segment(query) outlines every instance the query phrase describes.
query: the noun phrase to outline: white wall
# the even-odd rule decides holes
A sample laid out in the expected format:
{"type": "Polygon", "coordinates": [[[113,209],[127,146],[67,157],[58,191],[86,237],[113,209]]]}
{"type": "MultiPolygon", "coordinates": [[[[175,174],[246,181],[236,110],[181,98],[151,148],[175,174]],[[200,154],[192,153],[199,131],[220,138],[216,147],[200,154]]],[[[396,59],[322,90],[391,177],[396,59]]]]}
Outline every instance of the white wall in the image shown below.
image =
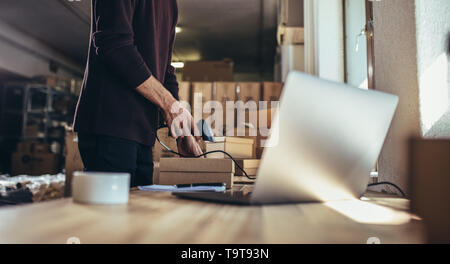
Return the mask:
{"type": "Polygon", "coordinates": [[[450,137],[450,104],[450,96],[449,59],[446,54],[446,40],[448,32],[450,32],[450,0],[415,0],[416,6],[417,49],[419,89],[419,102],[420,108],[422,133],[427,137],[450,137]]]}
{"type": "Polygon", "coordinates": [[[397,94],[400,98],[399,106],[379,161],[379,179],[393,182],[408,190],[408,139],[413,136],[418,137],[425,135],[436,137],[442,137],[450,134],[450,119],[449,112],[445,113],[448,108],[448,59],[443,55],[445,50],[444,39],[450,29],[450,0],[391,0],[389,1],[374,1],[375,79],[376,90],[397,94]]]}
{"type": "Polygon", "coordinates": [[[374,1],[374,19],[375,87],[378,90],[398,95],[400,98],[399,105],[384,147],[379,160],[379,181],[387,180],[395,183],[406,190],[408,182],[408,139],[413,136],[421,136],[419,105],[418,94],[419,87],[417,75],[417,51],[415,13],[415,2],[410,0],[374,1]]]}

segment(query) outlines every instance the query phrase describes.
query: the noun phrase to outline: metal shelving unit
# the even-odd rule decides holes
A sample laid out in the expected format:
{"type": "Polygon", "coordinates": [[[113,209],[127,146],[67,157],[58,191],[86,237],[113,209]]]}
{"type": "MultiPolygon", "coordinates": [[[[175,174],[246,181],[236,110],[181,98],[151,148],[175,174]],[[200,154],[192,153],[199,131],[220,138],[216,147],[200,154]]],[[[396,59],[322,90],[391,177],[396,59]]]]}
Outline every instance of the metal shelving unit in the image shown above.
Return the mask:
{"type": "MultiPolygon", "coordinates": [[[[28,84],[16,83],[9,83],[4,85],[3,89],[6,89],[6,94],[9,89],[17,90],[18,97],[20,88],[22,97],[21,106],[17,106],[12,102],[5,102],[3,112],[3,116],[15,116],[19,119],[21,119],[21,128],[16,130],[19,133],[10,133],[2,136],[22,140],[39,139],[47,142],[50,140],[63,140],[63,138],[49,136],[49,130],[52,126],[52,121],[64,121],[70,123],[70,116],[68,117],[56,112],[53,105],[56,96],[64,97],[68,97],[71,99],[76,100],[75,96],[69,93],[56,90],[52,87],[46,85],[27,83],[28,84]],[[26,134],[28,122],[34,118],[42,120],[43,122],[42,136],[31,136],[26,134]],[[39,102],[34,102],[37,98],[39,102]]],[[[12,124],[4,124],[8,126],[12,124]]]]}

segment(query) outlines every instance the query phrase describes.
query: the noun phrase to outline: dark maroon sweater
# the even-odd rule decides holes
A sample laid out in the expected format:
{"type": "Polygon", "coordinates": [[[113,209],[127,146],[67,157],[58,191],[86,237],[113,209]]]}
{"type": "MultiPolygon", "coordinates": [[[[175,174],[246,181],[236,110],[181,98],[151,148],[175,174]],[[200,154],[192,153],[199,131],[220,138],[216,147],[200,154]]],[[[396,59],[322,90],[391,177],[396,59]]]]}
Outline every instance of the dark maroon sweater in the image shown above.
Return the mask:
{"type": "Polygon", "coordinates": [[[155,142],[155,134],[159,120],[158,107],[146,99],[136,91],[136,88],[152,75],[157,79],[178,99],[178,85],[171,62],[178,12],[176,0],[92,0],[92,15],[91,38],[87,66],[81,95],[78,103],[74,125],[75,131],[80,133],[112,136],[135,141],[148,146],[153,146],[155,142]]]}

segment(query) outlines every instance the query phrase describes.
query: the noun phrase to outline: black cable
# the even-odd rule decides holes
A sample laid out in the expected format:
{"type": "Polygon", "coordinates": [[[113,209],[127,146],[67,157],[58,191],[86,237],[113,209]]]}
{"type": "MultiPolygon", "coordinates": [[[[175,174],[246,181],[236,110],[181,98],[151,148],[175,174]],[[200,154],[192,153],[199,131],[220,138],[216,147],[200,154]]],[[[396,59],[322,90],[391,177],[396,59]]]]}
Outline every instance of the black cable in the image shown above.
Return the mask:
{"type": "Polygon", "coordinates": [[[400,192],[403,197],[407,197],[406,196],[405,194],[400,187],[393,183],[389,182],[380,182],[376,183],[373,183],[368,185],[368,187],[371,187],[381,185],[389,185],[395,188],[400,192]]]}
{"type": "Polygon", "coordinates": [[[181,155],[183,154],[174,151],[160,141],[159,137],[156,134],[156,138],[159,143],[168,151],[173,154],[177,155],[183,158],[200,158],[210,154],[217,153],[222,153],[228,156],[234,163],[244,174],[248,179],[252,180],[256,180],[256,178],[254,177],[250,177],[246,172],[238,163],[230,154],[226,152],[221,150],[217,150],[204,153],[200,155],[191,157],[189,156],[181,155]]]}

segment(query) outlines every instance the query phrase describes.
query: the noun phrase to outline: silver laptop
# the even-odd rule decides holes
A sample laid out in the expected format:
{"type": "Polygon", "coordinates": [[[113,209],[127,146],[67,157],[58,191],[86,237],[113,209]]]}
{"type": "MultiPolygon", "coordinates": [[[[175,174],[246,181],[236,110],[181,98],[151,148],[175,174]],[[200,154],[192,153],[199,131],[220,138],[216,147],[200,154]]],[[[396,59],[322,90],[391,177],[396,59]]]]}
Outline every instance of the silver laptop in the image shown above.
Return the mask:
{"type": "Polygon", "coordinates": [[[259,204],[317,202],[358,198],[366,191],[370,173],[374,166],[382,148],[398,103],[397,96],[371,90],[365,90],[334,82],[325,80],[299,72],[292,72],[288,77],[280,102],[280,108],[272,125],[272,132],[265,149],[253,192],[247,193],[236,192],[218,193],[203,193],[177,194],[178,197],[226,203],[245,204],[259,204]]]}

